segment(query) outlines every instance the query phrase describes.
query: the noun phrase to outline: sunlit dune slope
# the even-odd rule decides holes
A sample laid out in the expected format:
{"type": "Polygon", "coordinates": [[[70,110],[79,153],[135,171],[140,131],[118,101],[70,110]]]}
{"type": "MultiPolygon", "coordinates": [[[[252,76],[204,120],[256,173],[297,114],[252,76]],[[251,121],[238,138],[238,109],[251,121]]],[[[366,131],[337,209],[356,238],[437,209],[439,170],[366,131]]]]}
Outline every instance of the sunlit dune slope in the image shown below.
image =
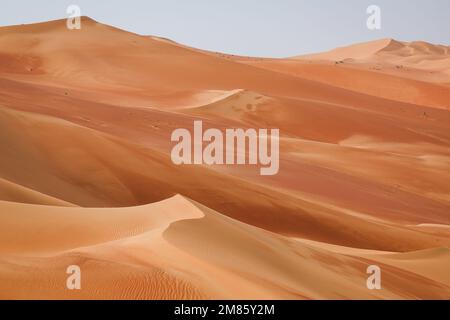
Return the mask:
{"type": "MultiPolygon", "coordinates": [[[[33,206],[1,202],[2,213],[0,260],[2,297],[26,298],[53,298],[144,299],[148,298],[169,299],[210,297],[231,298],[286,298],[291,299],[332,298],[348,298],[356,296],[367,298],[447,298],[450,293],[450,287],[427,278],[433,269],[421,270],[415,273],[397,266],[413,262],[424,265],[435,264],[435,254],[419,253],[412,255],[388,255],[376,252],[367,257],[359,257],[343,252],[337,253],[320,246],[298,242],[233,220],[180,196],[147,206],[117,209],[92,209],[33,206]],[[368,263],[379,263],[386,260],[386,286],[383,292],[372,293],[359,284],[365,281],[364,267],[368,263]],[[64,265],[77,264],[83,269],[83,291],[68,291],[65,287],[64,265]],[[24,234],[40,234],[39,239],[16,238],[13,229],[24,234]],[[28,287],[26,294],[18,288],[28,287]],[[13,217],[5,212],[15,213],[13,217]]],[[[448,261],[448,252],[444,249],[440,252],[448,261]]]]}

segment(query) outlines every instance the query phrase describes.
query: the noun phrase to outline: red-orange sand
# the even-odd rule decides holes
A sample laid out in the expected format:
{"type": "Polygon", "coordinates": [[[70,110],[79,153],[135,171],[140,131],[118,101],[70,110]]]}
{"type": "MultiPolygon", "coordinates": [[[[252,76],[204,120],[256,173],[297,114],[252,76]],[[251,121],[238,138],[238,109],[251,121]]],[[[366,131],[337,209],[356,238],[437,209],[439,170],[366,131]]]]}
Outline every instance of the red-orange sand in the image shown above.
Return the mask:
{"type": "Polygon", "coordinates": [[[389,39],[337,49],[323,54],[282,59],[265,59],[224,55],[191,48],[157,37],[140,36],[83,18],[81,30],[66,30],[65,20],[0,28],[0,299],[429,299],[450,299],[450,47],[419,42],[405,43],[389,39]],[[205,128],[280,128],[280,170],[277,176],[260,176],[258,166],[175,166],[170,159],[171,133],[175,128],[191,128],[194,120],[203,120],[205,128]],[[77,264],[82,270],[82,290],[66,289],[66,267],[77,264]],[[378,265],[382,271],[382,290],[369,290],[366,286],[368,265],[378,265]]]}

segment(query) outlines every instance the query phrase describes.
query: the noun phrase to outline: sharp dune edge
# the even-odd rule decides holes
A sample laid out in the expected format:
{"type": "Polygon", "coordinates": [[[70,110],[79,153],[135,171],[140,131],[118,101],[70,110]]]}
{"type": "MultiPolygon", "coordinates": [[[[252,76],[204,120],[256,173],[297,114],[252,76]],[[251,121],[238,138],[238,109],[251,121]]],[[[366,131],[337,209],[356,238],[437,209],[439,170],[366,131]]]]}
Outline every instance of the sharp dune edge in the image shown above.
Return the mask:
{"type": "Polygon", "coordinates": [[[81,31],[67,31],[64,20],[0,28],[0,299],[450,299],[450,47],[419,42],[409,43],[388,39],[337,49],[326,53],[282,59],[267,59],[233,56],[190,48],[164,39],[133,34],[83,17],[81,31]],[[210,128],[280,128],[280,174],[269,177],[260,176],[255,166],[174,166],[170,159],[170,134],[176,128],[190,128],[197,118],[210,128]],[[78,264],[82,270],[82,290],[66,290],[66,267],[78,264]],[[367,290],[367,266],[375,264],[382,268],[382,290],[367,290]]]}

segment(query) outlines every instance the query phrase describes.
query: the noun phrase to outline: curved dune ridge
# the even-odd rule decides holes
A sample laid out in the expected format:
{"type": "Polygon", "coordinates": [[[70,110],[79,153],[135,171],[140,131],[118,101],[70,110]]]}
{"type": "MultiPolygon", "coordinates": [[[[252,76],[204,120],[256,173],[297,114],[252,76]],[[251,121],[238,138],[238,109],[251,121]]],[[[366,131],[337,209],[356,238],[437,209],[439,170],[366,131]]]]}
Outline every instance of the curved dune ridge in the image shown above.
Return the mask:
{"type": "Polygon", "coordinates": [[[388,39],[342,48],[323,54],[282,59],[267,59],[234,56],[194,49],[162,38],[137,35],[82,17],[82,30],[66,30],[65,20],[0,28],[0,299],[450,299],[450,110],[449,48],[445,46],[418,42],[407,43],[388,39]],[[249,165],[232,166],[174,165],[170,159],[172,131],[179,128],[193,129],[193,121],[202,119],[204,128],[280,129],[280,172],[275,176],[259,176],[259,166],[249,165]],[[82,272],[81,290],[68,290],[66,268],[71,265],[79,265],[82,272]],[[370,264],[382,269],[382,290],[369,290],[366,284],[370,264]]]}
{"type": "Polygon", "coordinates": [[[163,299],[212,297],[225,298],[349,298],[357,295],[361,298],[396,298],[409,297],[446,298],[450,281],[443,268],[435,262],[449,261],[449,249],[400,254],[372,253],[359,253],[346,248],[336,252],[322,245],[294,240],[228,218],[179,195],[164,201],[140,207],[115,209],[91,209],[36,206],[1,201],[1,245],[2,257],[0,264],[3,298],[159,298],[163,299]],[[367,263],[383,265],[386,269],[386,286],[382,293],[370,292],[357,283],[365,281],[364,267],[367,263]],[[84,271],[83,290],[71,292],[65,288],[64,273],[59,271],[70,264],[79,265],[84,271]],[[39,238],[16,238],[18,232],[22,234],[39,234],[39,238]],[[342,271],[355,273],[352,281],[341,275],[342,271]],[[27,293],[22,292],[23,287],[28,287],[27,293]],[[406,265],[403,269],[396,265],[406,265]],[[327,279],[318,283],[317,279],[327,279]]]}

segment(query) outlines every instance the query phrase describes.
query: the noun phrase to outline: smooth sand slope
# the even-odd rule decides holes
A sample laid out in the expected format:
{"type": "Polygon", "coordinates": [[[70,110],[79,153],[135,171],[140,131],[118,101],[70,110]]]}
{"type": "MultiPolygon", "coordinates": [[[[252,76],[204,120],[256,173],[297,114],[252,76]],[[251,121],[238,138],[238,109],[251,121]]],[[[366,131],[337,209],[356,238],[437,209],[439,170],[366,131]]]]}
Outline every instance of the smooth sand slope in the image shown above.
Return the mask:
{"type": "Polygon", "coordinates": [[[448,298],[450,280],[442,269],[438,274],[436,264],[450,259],[449,249],[441,249],[437,252],[419,252],[412,254],[359,254],[349,251],[334,252],[315,244],[298,242],[233,220],[181,196],[176,196],[164,201],[140,207],[116,209],[91,209],[36,206],[2,202],[1,248],[2,256],[0,264],[3,298],[138,298],[252,298],[350,298],[356,296],[363,298],[448,298]],[[386,271],[385,278],[386,286],[382,292],[371,292],[364,288],[365,277],[364,268],[367,263],[382,264],[386,271]],[[70,292],[65,287],[64,265],[78,264],[82,269],[85,285],[81,291],[70,292]],[[17,233],[41,236],[37,239],[15,237],[17,233]],[[352,281],[342,276],[341,272],[353,273],[352,281]],[[395,265],[407,265],[403,270],[395,265]]]}
{"type": "Polygon", "coordinates": [[[113,299],[281,298],[296,299],[450,299],[450,112],[448,47],[417,42],[409,44],[388,39],[339,49],[323,54],[283,59],[266,59],[232,56],[193,49],[162,38],[135,35],[83,17],[81,31],[66,30],[64,20],[0,28],[0,298],[113,299]],[[176,166],[170,160],[172,130],[179,128],[192,128],[194,120],[202,120],[205,128],[280,128],[280,172],[274,176],[259,176],[259,166],[176,166]],[[82,291],[66,290],[66,267],[75,264],[82,268],[82,291]],[[366,268],[374,263],[382,268],[382,290],[368,290],[366,268]]]}

